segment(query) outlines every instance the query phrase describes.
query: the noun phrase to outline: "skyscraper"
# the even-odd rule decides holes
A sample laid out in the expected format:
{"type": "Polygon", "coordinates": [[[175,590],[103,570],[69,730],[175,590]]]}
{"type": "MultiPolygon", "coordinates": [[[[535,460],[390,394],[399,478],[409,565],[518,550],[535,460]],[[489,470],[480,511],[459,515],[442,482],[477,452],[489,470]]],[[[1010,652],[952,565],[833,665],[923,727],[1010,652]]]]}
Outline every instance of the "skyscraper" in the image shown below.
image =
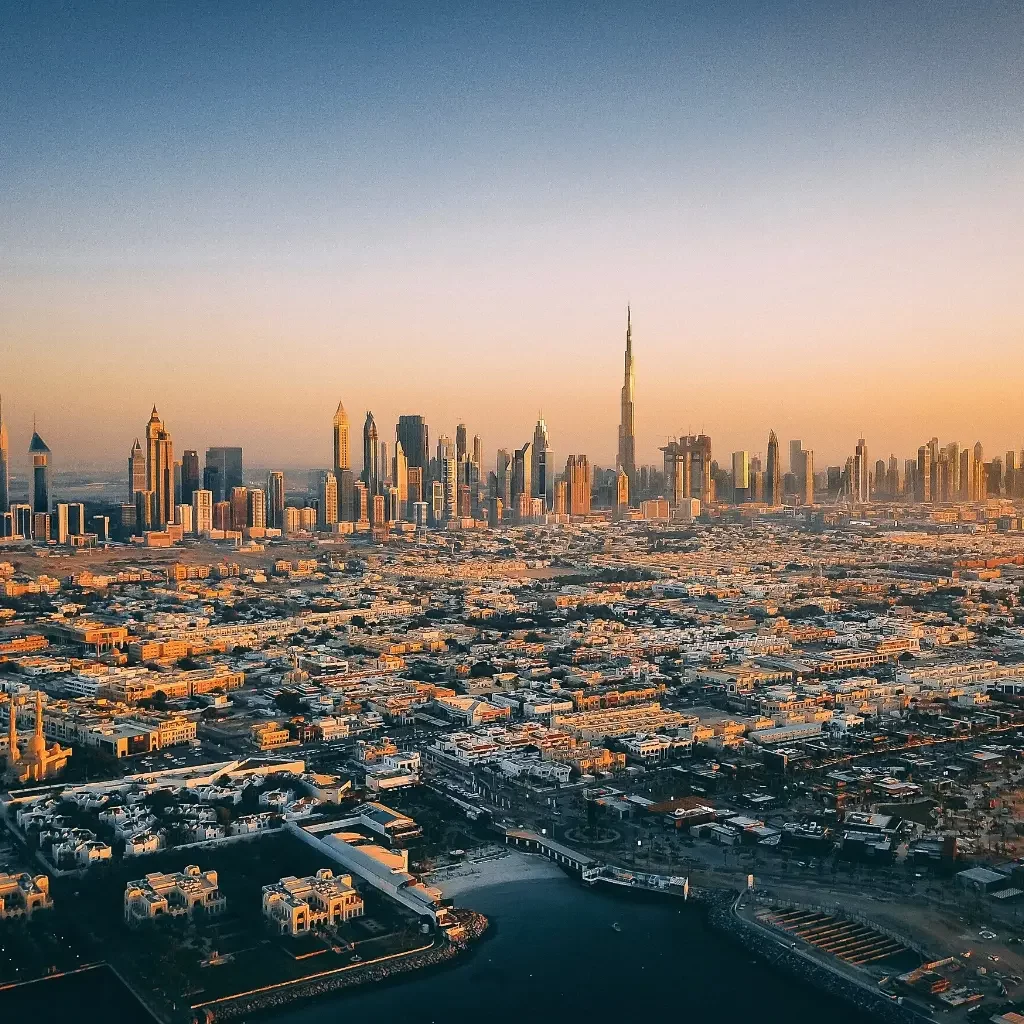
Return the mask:
{"type": "Polygon", "coordinates": [[[809,449],[802,449],[801,453],[802,465],[801,471],[798,475],[802,504],[809,505],[814,505],[814,470],[813,451],[809,449]]]}
{"type": "Polygon", "coordinates": [[[783,503],[782,486],[782,472],[779,455],[779,441],[773,429],[769,433],[765,477],[765,502],[773,507],[783,503]]]}
{"type": "Polygon", "coordinates": [[[148,490],[147,479],[146,457],[139,439],[136,438],[128,460],[128,500],[134,501],[136,492],[148,490]]]}
{"type": "Polygon", "coordinates": [[[750,482],[750,457],[748,451],[737,451],[732,453],[732,467],[734,494],[734,499],[737,504],[749,500],[750,482]]]}
{"type": "Polygon", "coordinates": [[[237,486],[232,488],[229,499],[230,503],[230,528],[234,530],[243,530],[248,524],[248,489],[243,486],[237,486]]]}
{"type": "Polygon", "coordinates": [[[0,398],[0,514],[8,513],[10,505],[9,474],[9,438],[6,424],[3,418],[2,405],[2,398],[0,398]]]}
{"type": "Polygon", "coordinates": [[[215,504],[229,495],[233,487],[242,486],[244,482],[242,454],[242,447],[211,447],[206,450],[203,482],[204,488],[212,492],[215,504]]]}
{"type": "Polygon", "coordinates": [[[159,530],[173,521],[174,495],[174,464],[172,440],[154,405],[150,419],[146,426],[146,489],[154,493],[153,528],[159,530]]]}
{"type": "Polygon", "coordinates": [[[408,519],[409,488],[408,483],[409,474],[407,461],[401,441],[396,441],[393,474],[393,480],[396,492],[397,507],[391,511],[394,519],[408,519]]]}
{"type": "Polygon", "coordinates": [[[213,496],[209,490],[197,489],[193,494],[192,504],[193,510],[193,529],[196,535],[201,536],[209,534],[213,527],[213,496]]]}
{"type": "Polygon", "coordinates": [[[616,468],[624,471],[628,478],[631,493],[635,491],[636,485],[634,401],[635,380],[631,338],[631,311],[627,306],[627,324],[624,366],[624,381],[621,393],[621,405],[616,468]]]}
{"type": "Polygon", "coordinates": [[[284,531],[285,486],[284,474],[279,471],[273,471],[268,474],[267,493],[267,526],[284,531]]]}
{"type": "Polygon", "coordinates": [[[201,481],[199,457],[197,450],[185,450],[182,455],[181,466],[181,502],[185,504],[191,504],[193,493],[201,487],[201,481]]]}
{"type": "Polygon", "coordinates": [[[29,448],[33,471],[32,480],[31,505],[33,514],[44,514],[50,511],[50,480],[49,457],[51,453],[49,448],[34,429],[29,448]]]}
{"type": "Polygon", "coordinates": [[[402,445],[409,467],[422,469],[425,479],[430,462],[428,428],[421,415],[401,415],[396,426],[396,438],[402,445]]]}
{"type": "Polygon", "coordinates": [[[789,447],[790,473],[799,478],[801,473],[802,465],[802,441],[798,439],[790,440],[789,447]]]}
{"type": "Polygon", "coordinates": [[[445,435],[441,435],[438,439],[437,450],[437,458],[439,477],[441,488],[441,513],[442,519],[450,519],[455,518],[457,511],[458,485],[458,465],[456,457],[456,445],[445,435]]]}
{"type": "Polygon", "coordinates": [[[337,497],[337,481],[333,472],[324,471],[320,474],[318,492],[318,526],[320,530],[329,530],[338,522],[337,515],[338,502],[337,497]]]}
{"type": "Polygon", "coordinates": [[[468,438],[467,429],[465,423],[459,423],[456,428],[456,460],[460,465],[468,453],[468,438]]]}
{"type": "MultiPolygon", "coordinates": [[[[585,455],[570,455],[566,461],[565,476],[567,490],[568,514],[573,515],[586,515],[590,513],[591,507],[591,474],[588,460],[585,455]]],[[[624,467],[621,471],[625,473],[624,467]]]]}
{"type": "Polygon", "coordinates": [[[542,416],[537,421],[533,438],[531,471],[532,483],[532,496],[542,498],[545,510],[549,510],[553,507],[555,469],[553,451],[550,446],[547,426],[542,416]]]}
{"type": "Polygon", "coordinates": [[[339,401],[333,420],[334,471],[336,478],[340,479],[341,471],[351,469],[350,438],[350,430],[349,419],[343,404],[339,401]]]}
{"type": "Polygon", "coordinates": [[[533,461],[532,442],[528,442],[520,449],[516,450],[513,456],[511,498],[513,508],[517,508],[519,496],[524,495],[528,499],[532,498],[532,469],[533,461]]]}
{"type": "Polygon", "coordinates": [[[859,438],[853,459],[851,485],[852,499],[858,503],[865,503],[869,501],[871,496],[870,488],[868,452],[864,438],[859,438]]]}
{"type": "Polygon", "coordinates": [[[367,411],[363,432],[363,468],[362,479],[367,489],[368,500],[372,503],[372,498],[379,492],[381,480],[379,461],[379,438],[372,412],[367,411]]]}
{"type": "Polygon", "coordinates": [[[247,525],[251,528],[261,529],[267,527],[267,509],[266,492],[259,488],[253,488],[248,491],[248,508],[247,525]]]}

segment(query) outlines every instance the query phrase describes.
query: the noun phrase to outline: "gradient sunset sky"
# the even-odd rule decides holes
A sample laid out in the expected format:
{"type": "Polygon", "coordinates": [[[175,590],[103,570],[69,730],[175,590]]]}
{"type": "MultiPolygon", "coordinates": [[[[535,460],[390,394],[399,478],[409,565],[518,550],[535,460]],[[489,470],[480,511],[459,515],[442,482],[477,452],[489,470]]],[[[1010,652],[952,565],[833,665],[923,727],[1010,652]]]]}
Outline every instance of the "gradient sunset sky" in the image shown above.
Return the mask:
{"type": "Polygon", "coordinates": [[[157,403],[177,449],[242,443],[249,465],[329,465],[333,407],[342,399],[357,430],[368,408],[388,441],[399,413],[424,413],[435,437],[461,421],[483,436],[488,468],[496,448],[522,445],[542,409],[559,459],[579,450],[604,466],[614,461],[626,302],[633,304],[639,461],[655,462],[667,434],[705,429],[724,465],[733,448],[764,452],[769,427],[814,449],[818,467],[844,460],[863,431],[872,457],[913,454],[928,437],[983,443],[989,456],[1024,444],[1024,4],[1017,2],[597,2],[138,3],[0,4],[0,382],[16,471],[22,469],[34,412],[57,463],[121,461],[157,403]]]}

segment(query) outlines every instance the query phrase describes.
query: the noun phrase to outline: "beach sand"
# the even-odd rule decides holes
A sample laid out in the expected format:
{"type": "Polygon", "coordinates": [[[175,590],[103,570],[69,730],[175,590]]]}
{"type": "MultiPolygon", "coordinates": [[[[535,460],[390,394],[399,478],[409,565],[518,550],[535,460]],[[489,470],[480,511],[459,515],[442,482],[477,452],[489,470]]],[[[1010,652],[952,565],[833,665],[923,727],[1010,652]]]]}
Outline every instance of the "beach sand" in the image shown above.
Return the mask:
{"type": "Polygon", "coordinates": [[[496,852],[490,851],[479,859],[468,859],[448,867],[440,868],[425,876],[426,883],[440,887],[445,897],[457,897],[484,887],[528,880],[535,880],[567,877],[564,871],[543,857],[501,848],[496,852]]]}

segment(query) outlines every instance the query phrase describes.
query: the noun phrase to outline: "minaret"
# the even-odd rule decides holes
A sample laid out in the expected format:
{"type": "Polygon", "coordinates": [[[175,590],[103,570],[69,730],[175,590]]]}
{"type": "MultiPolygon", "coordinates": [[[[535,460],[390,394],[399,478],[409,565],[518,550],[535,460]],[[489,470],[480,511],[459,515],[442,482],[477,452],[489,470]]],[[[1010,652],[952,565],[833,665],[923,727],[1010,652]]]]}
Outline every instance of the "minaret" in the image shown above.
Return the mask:
{"type": "Polygon", "coordinates": [[[42,691],[36,690],[36,714],[34,734],[29,741],[28,748],[29,759],[42,764],[46,749],[43,731],[43,714],[42,691]]]}
{"type": "Polygon", "coordinates": [[[631,339],[631,310],[627,305],[627,324],[624,369],[624,382],[621,392],[621,412],[618,439],[618,453],[615,467],[626,474],[631,495],[636,491],[634,400],[635,378],[631,339]]]}
{"type": "Polygon", "coordinates": [[[17,740],[16,709],[14,701],[12,694],[9,704],[9,746],[7,759],[9,765],[13,765],[20,760],[20,753],[17,740]]]}

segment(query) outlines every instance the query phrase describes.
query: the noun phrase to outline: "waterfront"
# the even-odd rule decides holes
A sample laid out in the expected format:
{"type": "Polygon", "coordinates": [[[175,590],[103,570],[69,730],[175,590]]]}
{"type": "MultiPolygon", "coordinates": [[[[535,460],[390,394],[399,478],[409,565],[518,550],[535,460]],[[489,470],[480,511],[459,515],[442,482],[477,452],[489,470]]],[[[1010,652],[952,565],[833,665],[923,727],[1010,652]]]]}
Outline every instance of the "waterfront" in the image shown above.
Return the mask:
{"type": "Polygon", "coordinates": [[[767,966],[706,925],[697,909],[656,897],[583,889],[572,880],[555,878],[490,886],[465,893],[459,902],[489,915],[493,933],[470,956],[451,967],[383,985],[299,1005],[267,1018],[277,1024],[319,1024],[343,1014],[423,1024],[530,1019],[541,1024],[579,1016],[631,1016],[642,1002],[644,1016],[683,1012],[692,1021],[730,1020],[753,1015],[764,1021],[809,1024],[827,1018],[831,1024],[863,1024],[872,1018],[767,966]]]}

